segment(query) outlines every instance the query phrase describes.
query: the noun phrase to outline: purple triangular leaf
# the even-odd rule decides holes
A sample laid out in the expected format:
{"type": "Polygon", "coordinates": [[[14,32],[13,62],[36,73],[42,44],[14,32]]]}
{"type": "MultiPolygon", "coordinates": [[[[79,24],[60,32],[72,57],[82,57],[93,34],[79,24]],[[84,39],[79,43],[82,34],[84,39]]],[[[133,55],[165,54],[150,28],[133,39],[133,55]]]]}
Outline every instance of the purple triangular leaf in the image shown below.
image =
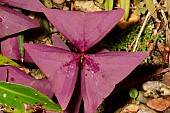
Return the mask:
{"type": "Polygon", "coordinates": [[[61,48],[66,50],[70,50],[67,45],[63,42],[61,38],[59,38],[56,34],[52,34],[52,36],[53,46],[56,47],[61,48]]]}
{"type": "Polygon", "coordinates": [[[74,92],[68,105],[66,111],[65,109],[64,113],[79,113],[80,107],[82,100],[81,87],[81,83],[80,79],[79,81],[80,77],[78,77],[78,82],[77,80],[76,86],[74,90],[74,92]]]}
{"type": "Polygon", "coordinates": [[[7,77],[6,74],[7,76],[7,68],[1,67],[0,68],[0,81],[6,81],[7,77]]]}
{"type": "MultiPolygon", "coordinates": [[[[13,38],[9,38],[7,39],[2,41],[1,44],[1,53],[5,56],[11,59],[17,60],[21,60],[21,59],[18,46],[18,41],[17,37],[11,37],[13,38]]],[[[55,47],[62,48],[68,50],[69,50],[68,46],[61,40],[62,39],[56,36],[58,35],[52,34],[52,39],[54,48],[55,47]]],[[[33,62],[32,60],[26,51],[25,50],[24,57],[24,61],[27,62],[33,62]]]]}
{"type": "Polygon", "coordinates": [[[53,90],[57,98],[62,109],[66,109],[66,108],[73,93],[77,78],[78,75],[80,55],[76,54],[66,50],[54,47],[50,47],[38,44],[24,44],[25,49],[37,65],[48,78],[53,88],[53,90]]]}
{"type": "Polygon", "coordinates": [[[10,35],[26,30],[32,28],[39,27],[39,24],[33,20],[26,16],[20,13],[9,8],[8,8],[1,6],[0,7],[0,32],[1,30],[0,34],[0,38],[10,35]]]}
{"type": "Polygon", "coordinates": [[[120,9],[117,10],[107,11],[93,12],[87,13],[72,11],[66,11],[62,10],[50,9],[44,8],[43,11],[44,13],[50,21],[57,29],[59,31],[70,41],[71,41],[73,45],[77,47],[81,52],[85,52],[85,51],[93,46],[101,40],[111,29],[115,26],[122,16],[124,12],[124,10],[120,9]]]}
{"type": "Polygon", "coordinates": [[[107,53],[102,53],[89,55],[85,55],[82,72],[81,78],[82,82],[81,81],[82,91],[82,97],[83,95],[85,113],[94,113],[98,107],[107,96],[111,93],[115,86],[117,84],[127,76],[129,75],[134,68],[139,65],[148,54],[145,52],[132,53],[128,52],[105,52],[107,53]]]}
{"type": "Polygon", "coordinates": [[[9,82],[23,85],[28,86],[34,88],[39,91],[43,93],[51,98],[53,95],[54,94],[51,88],[52,88],[51,85],[47,79],[37,80],[28,75],[24,72],[15,67],[11,66],[7,66],[3,67],[0,67],[0,79],[1,81],[5,81],[7,80],[9,82]],[[6,78],[5,80],[3,79],[6,78]]]}
{"type": "MultiPolygon", "coordinates": [[[[12,37],[14,38],[9,38],[5,40],[1,41],[1,53],[5,56],[11,59],[17,60],[21,60],[21,59],[18,46],[18,41],[17,37],[12,37]]],[[[25,50],[24,57],[24,61],[29,62],[33,62],[31,58],[29,56],[27,52],[25,50]]]]}
{"type": "Polygon", "coordinates": [[[43,4],[38,0],[0,0],[0,2],[4,3],[8,5],[20,8],[32,11],[38,12],[42,12],[42,8],[44,8],[43,4]]]}

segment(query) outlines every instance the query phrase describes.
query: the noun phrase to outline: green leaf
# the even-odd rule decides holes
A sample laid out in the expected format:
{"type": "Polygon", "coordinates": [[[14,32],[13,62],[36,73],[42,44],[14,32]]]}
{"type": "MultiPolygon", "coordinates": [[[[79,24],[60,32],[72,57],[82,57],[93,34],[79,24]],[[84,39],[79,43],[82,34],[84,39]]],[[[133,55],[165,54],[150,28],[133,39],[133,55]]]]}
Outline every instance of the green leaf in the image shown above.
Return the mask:
{"type": "Polygon", "coordinates": [[[151,15],[153,16],[153,18],[157,19],[157,12],[152,0],[146,0],[142,1],[144,2],[151,15]]]}
{"type": "Polygon", "coordinates": [[[99,3],[103,3],[105,1],[103,0],[97,0],[99,3]]]}
{"type": "Polygon", "coordinates": [[[36,90],[28,87],[16,84],[9,83],[5,82],[0,82],[0,104],[4,109],[4,111],[9,112],[19,113],[30,112],[35,112],[36,110],[34,109],[39,108],[40,108],[51,111],[60,112],[62,111],[62,109],[48,97],[36,90]]]}
{"type": "Polygon", "coordinates": [[[114,0],[105,0],[104,4],[105,8],[105,10],[112,10],[113,8],[113,4],[114,0]]]}
{"type": "Polygon", "coordinates": [[[10,59],[6,57],[1,54],[0,55],[0,66],[5,65],[10,65],[14,66],[19,67],[19,64],[18,64],[10,59]]]}
{"type": "Polygon", "coordinates": [[[49,24],[47,20],[48,19],[42,18],[42,24],[46,31],[49,37],[50,36],[51,36],[52,33],[51,32],[49,24]]]}
{"type": "Polygon", "coordinates": [[[138,104],[139,106],[140,102],[141,101],[136,100],[135,104],[138,104]]]}
{"type": "Polygon", "coordinates": [[[145,14],[147,10],[148,9],[144,7],[144,3],[142,2],[140,2],[137,6],[136,4],[136,8],[134,12],[135,14],[140,16],[141,14],[145,14]]]}
{"type": "Polygon", "coordinates": [[[124,16],[123,16],[125,20],[127,20],[129,16],[130,2],[130,0],[120,0],[120,7],[124,9],[125,11],[124,16]]]}
{"type": "Polygon", "coordinates": [[[136,88],[131,88],[129,92],[129,96],[134,99],[138,96],[138,92],[136,88]]]}

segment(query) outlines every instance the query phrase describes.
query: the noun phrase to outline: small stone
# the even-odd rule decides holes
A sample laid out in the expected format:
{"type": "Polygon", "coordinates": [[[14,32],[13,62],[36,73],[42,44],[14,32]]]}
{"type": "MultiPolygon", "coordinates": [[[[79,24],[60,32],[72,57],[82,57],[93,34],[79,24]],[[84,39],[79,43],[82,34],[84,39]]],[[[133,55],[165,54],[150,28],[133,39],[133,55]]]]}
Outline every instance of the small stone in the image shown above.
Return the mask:
{"type": "Polygon", "coordinates": [[[157,98],[161,96],[165,96],[170,95],[170,86],[168,86],[162,82],[158,81],[149,81],[143,84],[143,88],[146,92],[144,94],[145,97],[157,98]]]}
{"type": "Polygon", "coordinates": [[[147,90],[144,94],[145,97],[158,98],[159,96],[158,92],[157,94],[158,90],[152,89],[148,89],[150,90],[147,90]]]}
{"type": "Polygon", "coordinates": [[[65,2],[65,0],[52,0],[53,2],[57,4],[61,4],[65,2]]]}
{"type": "Polygon", "coordinates": [[[142,87],[143,87],[143,90],[147,91],[148,90],[157,89],[161,89],[159,88],[167,86],[163,83],[159,81],[149,81],[145,83],[144,83],[142,87]]]}
{"type": "Polygon", "coordinates": [[[158,113],[152,109],[151,109],[145,105],[144,104],[140,104],[139,107],[139,111],[136,113],[158,113]]]}
{"type": "Polygon", "coordinates": [[[164,74],[162,80],[163,80],[163,84],[164,83],[169,86],[170,86],[170,72],[168,72],[164,74]]]}
{"type": "Polygon", "coordinates": [[[170,105],[170,101],[166,100],[168,99],[159,98],[155,98],[157,99],[152,99],[147,102],[146,105],[149,107],[158,111],[163,111],[169,107],[170,105]]]}
{"type": "Polygon", "coordinates": [[[170,89],[167,87],[163,87],[159,90],[161,91],[161,95],[168,96],[166,95],[170,95],[170,89]]]}
{"type": "Polygon", "coordinates": [[[75,1],[74,6],[75,6],[75,10],[77,10],[85,12],[91,12],[98,11],[102,11],[102,9],[95,5],[94,1],[75,1]]]}
{"type": "Polygon", "coordinates": [[[118,111],[114,113],[117,113],[136,113],[139,109],[139,105],[135,104],[129,104],[125,106],[121,109],[123,110],[119,110],[119,112],[118,111]]]}
{"type": "Polygon", "coordinates": [[[149,102],[149,98],[147,98],[144,96],[144,92],[143,91],[139,91],[138,97],[135,99],[141,102],[142,103],[147,103],[148,100],[149,102]]]}

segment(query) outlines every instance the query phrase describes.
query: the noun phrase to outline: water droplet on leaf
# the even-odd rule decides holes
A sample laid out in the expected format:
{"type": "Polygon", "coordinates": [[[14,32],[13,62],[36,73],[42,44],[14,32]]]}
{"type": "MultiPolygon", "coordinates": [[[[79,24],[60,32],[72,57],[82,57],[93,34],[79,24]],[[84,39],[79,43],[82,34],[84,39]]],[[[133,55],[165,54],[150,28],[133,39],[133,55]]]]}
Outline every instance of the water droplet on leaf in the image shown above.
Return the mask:
{"type": "Polygon", "coordinates": [[[69,67],[73,69],[74,68],[71,64],[69,67]]]}
{"type": "Polygon", "coordinates": [[[34,94],[37,96],[38,96],[38,94],[34,94]]]}
{"type": "Polygon", "coordinates": [[[4,92],[3,97],[6,98],[6,94],[4,92]]]}

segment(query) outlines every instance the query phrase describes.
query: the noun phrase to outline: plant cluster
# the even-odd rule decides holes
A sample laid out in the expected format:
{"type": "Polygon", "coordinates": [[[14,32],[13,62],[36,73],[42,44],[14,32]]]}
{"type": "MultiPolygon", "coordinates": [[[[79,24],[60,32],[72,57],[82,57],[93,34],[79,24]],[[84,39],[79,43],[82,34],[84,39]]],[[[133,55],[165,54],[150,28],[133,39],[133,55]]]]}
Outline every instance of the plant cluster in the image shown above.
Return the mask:
{"type": "MultiPolygon", "coordinates": [[[[121,9],[109,11],[105,11],[85,13],[76,11],[67,11],[55,9],[49,9],[44,7],[39,0],[17,0],[19,1],[11,0],[0,0],[1,5],[0,8],[0,21],[1,29],[0,38],[2,38],[1,43],[1,53],[6,56],[12,59],[19,60],[21,59],[25,62],[35,63],[47,77],[48,79],[36,80],[17,68],[12,66],[1,66],[0,71],[1,75],[0,80],[3,81],[29,86],[34,88],[50,97],[51,97],[54,93],[62,110],[56,105],[57,108],[54,107],[54,102],[48,101],[52,103],[43,102],[43,98],[45,101],[48,98],[42,96],[38,93],[31,93],[31,89],[27,95],[23,91],[28,90],[16,85],[17,90],[13,89],[14,88],[1,91],[0,96],[3,100],[0,99],[2,106],[7,112],[16,111],[32,110],[36,111],[37,107],[48,111],[59,112],[63,110],[68,113],[78,113],[79,111],[80,105],[83,101],[85,113],[94,113],[98,107],[103,101],[112,91],[116,85],[132,72],[135,67],[139,65],[148,54],[145,52],[111,52],[103,49],[95,48],[95,46],[117,23],[125,12],[121,9]],[[47,34],[53,39],[53,47],[41,44],[37,44],[23,43],[23,32],[28,32],[24,30],[39,27],[39,24],[25,15],[15,10],[10,6],[17,7],[35,12],[44,13],[50,22],[69,42],[75,48],[76,52],[71,51],[65,44],[55,33],[51,33],[48,22],[46,22],[45,26],[47,30],[47,34]],[[35,99],[29,102],[27,97],[35,99]],[[21,95],[25,95],[24,99],[20,97],[21,95]],[[40,96],[40,101],[35,98],[40,96]],[[14,100],[7,103],[8,99],[14,100]],[[15,99],[19,103],[17,107],[15,99]],[[13,96],[8,98],[8,94],[13,96]],[[22,45],[24,45],[25,52],[23,49],[22,45]],[[23,89],[20,92],[19,88],[23,89]]],[[[7,61],[3,64],[12,64],[7,61]]],[[[5,89],[6,87],[2,85],[0,88],[5,89]]]]}

